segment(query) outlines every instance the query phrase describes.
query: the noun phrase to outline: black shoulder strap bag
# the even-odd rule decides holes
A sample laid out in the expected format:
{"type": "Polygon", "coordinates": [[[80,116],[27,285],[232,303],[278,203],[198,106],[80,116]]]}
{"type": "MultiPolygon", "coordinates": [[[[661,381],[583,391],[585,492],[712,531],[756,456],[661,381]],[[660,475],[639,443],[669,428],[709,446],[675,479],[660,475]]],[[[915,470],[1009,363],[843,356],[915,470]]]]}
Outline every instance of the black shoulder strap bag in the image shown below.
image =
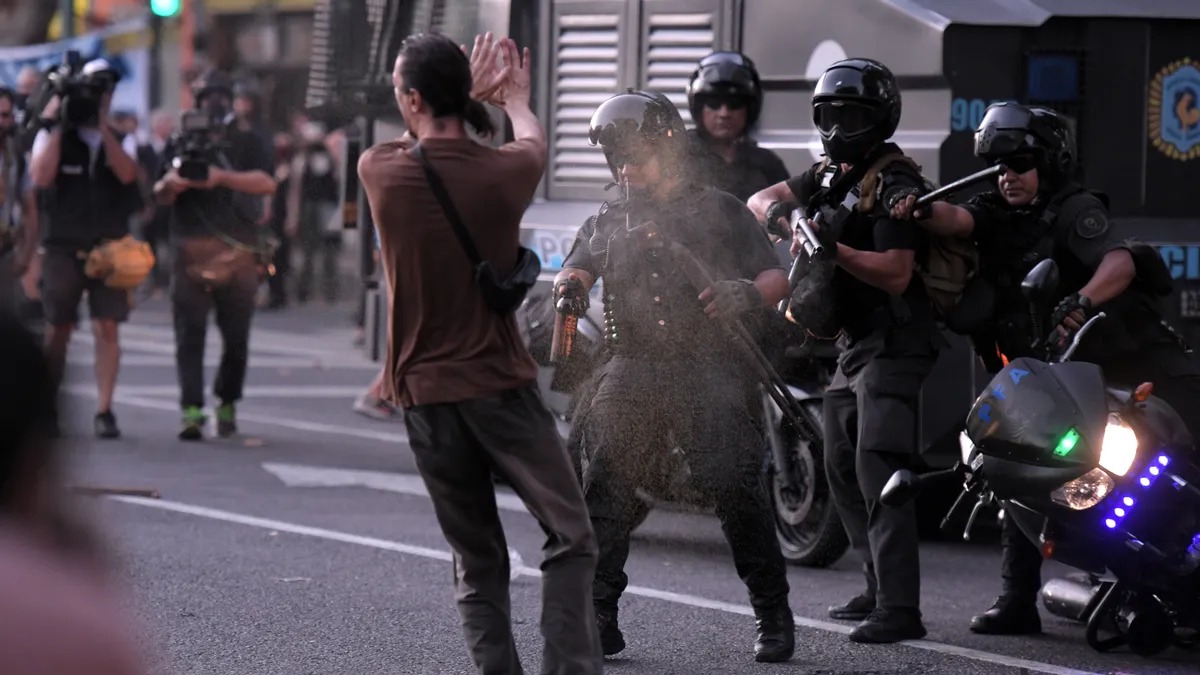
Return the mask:
{"type": "Polygon", "coordinates": [[[421,164],[431,188],[473,268],[475,280],[481,291],[487,304],[496,311],[503,314],[512,313],[520,306],[529,290],[536,282],[541,272],[540,261],[532,250],[523,246],[519,246],[517,263],[509,277],[501,281],[496,278],[495,270],[489,262],[482,259],[469,233],[463,224],[459,214],[438,175],[433,170],[419,143],[413,149],[413,154],[421,164]]]}

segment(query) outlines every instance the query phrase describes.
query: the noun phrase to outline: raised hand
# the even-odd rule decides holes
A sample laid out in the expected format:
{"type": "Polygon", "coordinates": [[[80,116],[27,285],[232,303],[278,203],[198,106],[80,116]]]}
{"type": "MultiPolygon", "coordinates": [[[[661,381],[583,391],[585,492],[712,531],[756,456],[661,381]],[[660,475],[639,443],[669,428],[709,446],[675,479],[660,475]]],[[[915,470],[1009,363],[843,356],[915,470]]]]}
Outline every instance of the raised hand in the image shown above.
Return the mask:
{"type": "MultiPolygon", "coordinates": [[[[498,43],[494,38],[493,33],[489,32],[483,35],[477,35],[470,56],[470,67],[472,79],[471,99],[503,107],[505,100],[505,86],[509,78],[511,65],[503,65],[500,60],[503,40],[498,43]]],[[[466,53],[466,48],[464,44],[461,49],[466,53]]]]}
{"type": "Polygon", "coordinates": [[[531,53],[528,47],[521,50],[511,38],[505,38],[501,44],[506,65],[507,81],[505,88],[505,106],[516,104],[528,107],[530,102],[531,94],[531,53]]]}

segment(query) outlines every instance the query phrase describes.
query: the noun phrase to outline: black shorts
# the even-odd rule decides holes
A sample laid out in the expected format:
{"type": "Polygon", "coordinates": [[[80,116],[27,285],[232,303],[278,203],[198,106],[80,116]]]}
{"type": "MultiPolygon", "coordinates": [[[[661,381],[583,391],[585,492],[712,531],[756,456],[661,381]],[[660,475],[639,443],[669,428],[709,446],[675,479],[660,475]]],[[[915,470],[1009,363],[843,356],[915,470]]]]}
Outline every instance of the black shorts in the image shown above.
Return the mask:
{"type": "Polygon", "coordinates": [[[130,308],[130,291],[106,287],[102,280],[89,278],[84,272],[85,262],[75,250],[47,248],[44,253],[41,282],[45,319],[52,327],[78,324],[78,308],[85,291],[88,298],[89,315],[91,319],[112,320],[123,323],[128,317],[130,308]]]}

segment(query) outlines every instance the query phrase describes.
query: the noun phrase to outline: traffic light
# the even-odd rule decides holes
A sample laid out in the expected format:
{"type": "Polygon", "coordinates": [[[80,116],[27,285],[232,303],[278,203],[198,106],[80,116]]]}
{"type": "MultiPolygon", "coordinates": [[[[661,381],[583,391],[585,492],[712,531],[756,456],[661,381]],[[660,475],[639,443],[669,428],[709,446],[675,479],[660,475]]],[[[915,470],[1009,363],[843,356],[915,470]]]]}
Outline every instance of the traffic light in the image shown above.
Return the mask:
{"type": "Polygon", "coordinates": [[[168,18],[176,16],[180,12],[182,5],[182,0],[150,0],[150,8],[152,13],[157,17],[168,18]]]}

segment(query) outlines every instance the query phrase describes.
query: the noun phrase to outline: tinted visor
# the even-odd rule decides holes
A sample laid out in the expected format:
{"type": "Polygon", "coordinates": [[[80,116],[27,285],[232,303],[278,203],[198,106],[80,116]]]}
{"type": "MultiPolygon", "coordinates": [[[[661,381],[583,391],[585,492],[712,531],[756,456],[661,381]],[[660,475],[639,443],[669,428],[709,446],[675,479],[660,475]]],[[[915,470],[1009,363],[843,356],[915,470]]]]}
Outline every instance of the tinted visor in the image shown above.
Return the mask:
{"type": "Polygon", "coordinates": [[[1029,126],[1032,117],[1028,110],[1021,107],[1006,105],[994,105],[988,108],[976,131],[974,142],[976,156],[990,160],[1023,152],[1028,154],[1035,146],[1029,136],[1029,126]]]}
{"type": "Polygon", "coordinates": [[[817,103],[814,108],[814,123],[821,132],[830,133],[834,127],[840,127],[843,133],[854,134],[865,131],[873,127],[878,121],[877,111],[874,107],[851,101],[832,101],[817,103]]]}
{"type": "Polygon", "coordinates": [[[727,107],[733,111],[737,111],[745,109],[749,104],[749,100],[745,97],[737,95],[718,94],[701,97],[704,107],[713,110],[718,110],[723,107],[727,107]]]}
{"type": "Polygon", "coordinates": [[[654,153],[652,144],[644,142],[626,142],[603,147],[604,153],[610,164],[618,169],[626,165],[641,166],[650,160],[654,153]]]}

